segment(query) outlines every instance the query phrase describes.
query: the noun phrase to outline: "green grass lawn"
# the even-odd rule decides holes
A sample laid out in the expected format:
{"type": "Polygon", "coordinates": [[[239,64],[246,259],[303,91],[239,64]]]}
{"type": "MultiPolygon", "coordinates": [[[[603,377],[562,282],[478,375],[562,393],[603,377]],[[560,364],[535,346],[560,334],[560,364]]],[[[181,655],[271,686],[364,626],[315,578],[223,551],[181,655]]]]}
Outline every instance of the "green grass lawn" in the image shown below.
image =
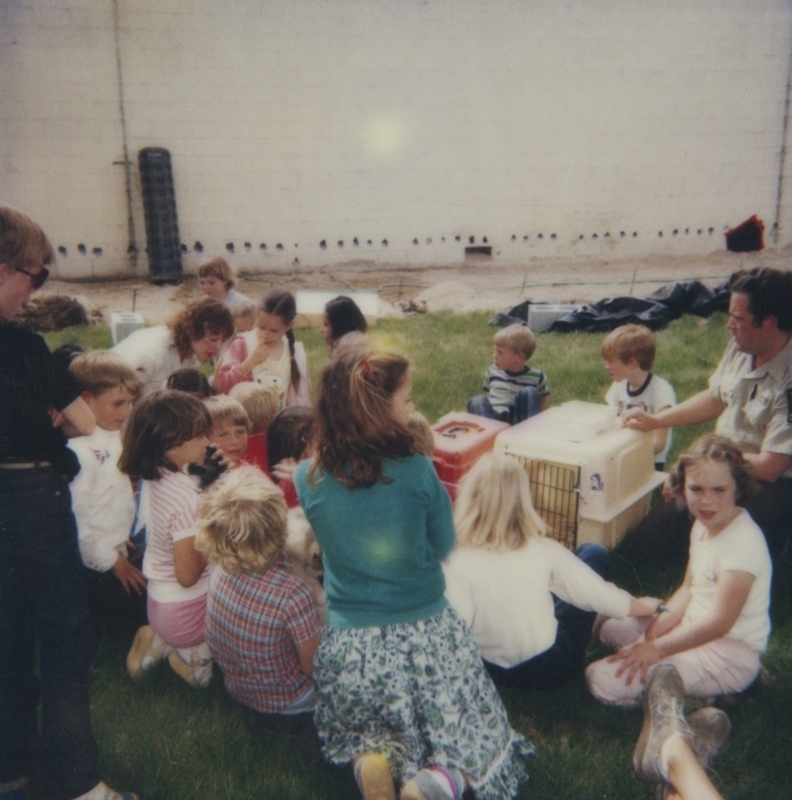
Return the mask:
{"type": "MultiPolygon", "coordinates": [[[[139,792],[145,800],[286,800],[344,800],[358,796],[349,770],[336,770],[322,763],[303,764],[290,752],[286,743],[257,732],[249,714],[230,700],[217,677],[207,691],[191,690],[164,664],[133,685],[123,668],[128,641],[105,640],[99,643],[93,694],[93,719],[101,753],[102,774],[115,786],[139,792]]],[[[654,795],[631,774],[630,755],[641,724],[641,712],[604,707],[587,695],[582,676],[566,688],[542,693],[514,690],[502,694],[514,727],[529,737],[539,751],[529,768],[531,779],[520,796],[537,800],[577,800],[647,798],[654,795]]],[[[774,632],[765,661],[769,676],[727,708],[734,726],[731,742],[716,765],[715,784],[729,800],[788,800],[792,792],[792,566],[788,557],[776,566],[772,611],[774,632]]],[[[493,329],[482,314],[455,315],[448,313],[380,321],[371,333],[377,346],[405,353],[414,364],[414,401],[431,422],[449,410],[462,410],[468,397],[479,392],[484,369],[490,363],[493,329]]],[[[685,316],[657,334],[658,350],[655,371],[672,382],[681,400],[704,388],[728,340],[724,314],[705,320],[685,316]]],[[[530,364],[547,372],[553,405],[572,399],[601,402],[610,380],[603,368],[599,350],[602,334],[539,334],[537,351],[530,364]]],[[[681,578],[683,562],[671,564],[662,572],[635,571],[615,551],[616,582],[634,592],[669,592],[681,578]]],[[[51,347],[73,339],[91,346],[110,346],[108,329],[100,327],[46,334],[51,347]]],[[[316,330],[301,330],[296,333],[308,351],[314,386],[327,352],[316,330]]],[[[712,424],[676,431],[671,458],[712,424]]]]}

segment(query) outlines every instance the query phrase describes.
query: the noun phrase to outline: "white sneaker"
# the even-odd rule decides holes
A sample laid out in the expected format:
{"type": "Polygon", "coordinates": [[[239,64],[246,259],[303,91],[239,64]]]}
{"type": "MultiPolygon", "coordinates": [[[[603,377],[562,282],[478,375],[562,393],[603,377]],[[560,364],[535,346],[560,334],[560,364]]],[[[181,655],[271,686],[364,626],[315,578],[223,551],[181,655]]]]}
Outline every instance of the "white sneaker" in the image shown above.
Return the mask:
{"type": "Polygon", "coordinates": [[[139,800],[139,795],[132,793],[119,793],[107,786],[104,782],[101,782],[88,792],[73,799],[76,800],[139,800]]]}

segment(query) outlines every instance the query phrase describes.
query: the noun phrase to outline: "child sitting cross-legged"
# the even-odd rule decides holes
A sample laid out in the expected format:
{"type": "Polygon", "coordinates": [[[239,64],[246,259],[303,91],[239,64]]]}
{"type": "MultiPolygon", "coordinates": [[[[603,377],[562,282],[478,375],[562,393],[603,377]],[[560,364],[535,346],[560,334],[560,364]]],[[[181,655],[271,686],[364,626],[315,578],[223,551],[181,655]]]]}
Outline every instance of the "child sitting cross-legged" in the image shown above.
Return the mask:
{"type": "Polygon", "coordinates": [[[486,369],[483,388],[487,395],[477,395],[468,401],[466,410],[470,413],[515,424],[547,409],[549,405],[549,390],[545,373],[526,364],[536,350],[536,338],[528,327],[520,324],[514,324],[497,331],[493,341],[493,364],[486,369]]]}
{"type": "Polygon", "coordinates": [[[211,564],[205,628],[208,646],[223,673],[226,689],[236,701],[256,711],[267,731],[294,735],[308,751],[319,752],[312,722],[315,698],[311,680],[314,654],[319,641],[320,624],[314,594],[307,584],[291,573],[285,554],[288,512],[282,494],[254,467],[244,466],[223,475],[200,499],[196,547],[211,564]]]}
{"type": "Polygon", "coordinates": [[[462,482],[455,509],[457,546],[443,566],[446,582],[446,596],[463,619],[469,624],[481,650],[485,666],[497,686],[545,689],[562,685],[581,672],[597,612],[617,617],[653,615],[657,602],[639,600],[609,582],[610,560],[607,550],[597,543],[582,544],[574,554],[557,542],[544,536],[548,528],[532,506],[528,476],[524,466],[512,456],[486,454],[480,458],[462,482]]]}
{"type": "Polygon", "coordinates": [[[602,642],[621,648],[614,655],[590,664],[585,672],[591,694],[603,702],[624,706],[638,704],[649,670],[656,664],[671,664],[678,670],[686,694],[704,698],[743,691],[757,678],[770,633],[769,609],[772,565],[764,535],[742,506],[755,488],[749,464],[731,439],[712,433],[695,441],[679,458],[670,475],[671,489],[684,494],[688,509],[695,520],[690,534],[689,557],[684,580],[665,605],[659,606],[655,617],[643,621],[607,620],[599,631],[602,642]]]}
{"type": "Polygon", "coordinates": [[[84,389],[82,397],[93,412],[97,423],[92,434],[71,439],[68,444],[80,461],[80,470],[71,483],[72,507],[77,523],[80,553],[86,568],[88,603],[97,633],[134,631],[146,621],[146,580],[140,569],[143,554],[129,541],[136,507],[131,481],[117,468],[122,449],[121,432],[132,409],[132,403],[140,392],[141,384],[135,373],[119,355],[106,350],[91,350],[80,354],[71,361],[69,369],[84,389]]]}

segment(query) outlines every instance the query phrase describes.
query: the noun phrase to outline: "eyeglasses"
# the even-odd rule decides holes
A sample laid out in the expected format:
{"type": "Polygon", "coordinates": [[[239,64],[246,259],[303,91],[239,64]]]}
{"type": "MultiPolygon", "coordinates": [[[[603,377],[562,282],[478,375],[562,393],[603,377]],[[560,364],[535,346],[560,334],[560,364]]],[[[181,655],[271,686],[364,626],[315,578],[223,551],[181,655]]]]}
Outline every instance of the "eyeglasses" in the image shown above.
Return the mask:
{"type": "Polygon", "coordinates": [[[41,288],[49,277],[50,273],[48,269],[42,265],[38,273],[33,273],[25,269],[19,269],[17,270],[30,278],[33,289],[37,290],[41,288]]]}

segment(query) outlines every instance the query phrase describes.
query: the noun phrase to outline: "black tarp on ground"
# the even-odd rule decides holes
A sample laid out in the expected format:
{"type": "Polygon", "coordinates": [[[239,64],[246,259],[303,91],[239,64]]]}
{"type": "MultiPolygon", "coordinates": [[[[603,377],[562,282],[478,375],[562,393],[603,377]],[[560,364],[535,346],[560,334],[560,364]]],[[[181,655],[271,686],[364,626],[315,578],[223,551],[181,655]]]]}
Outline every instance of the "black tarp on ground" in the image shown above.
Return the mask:
{"type": "MultiPolygon", "coordinates": [[[[624,324],[641,324],[655,331],[685,313],[706,317],[719,310],[727,311],[729,301],[728,280],[713,289],[696,280],[682,283],[675,283],[662,287],[648,297],[620,297],[606,298],[595,303],[581,305],[572,312],[554,322],[549,330],[565,332],[573,331],[606,332],[624,324]]],[[[531,301],[524,301],[504,314],[498,314],[490,320],[490,324],[500,326],[516,323],[526,323],[531,301]]]]}

